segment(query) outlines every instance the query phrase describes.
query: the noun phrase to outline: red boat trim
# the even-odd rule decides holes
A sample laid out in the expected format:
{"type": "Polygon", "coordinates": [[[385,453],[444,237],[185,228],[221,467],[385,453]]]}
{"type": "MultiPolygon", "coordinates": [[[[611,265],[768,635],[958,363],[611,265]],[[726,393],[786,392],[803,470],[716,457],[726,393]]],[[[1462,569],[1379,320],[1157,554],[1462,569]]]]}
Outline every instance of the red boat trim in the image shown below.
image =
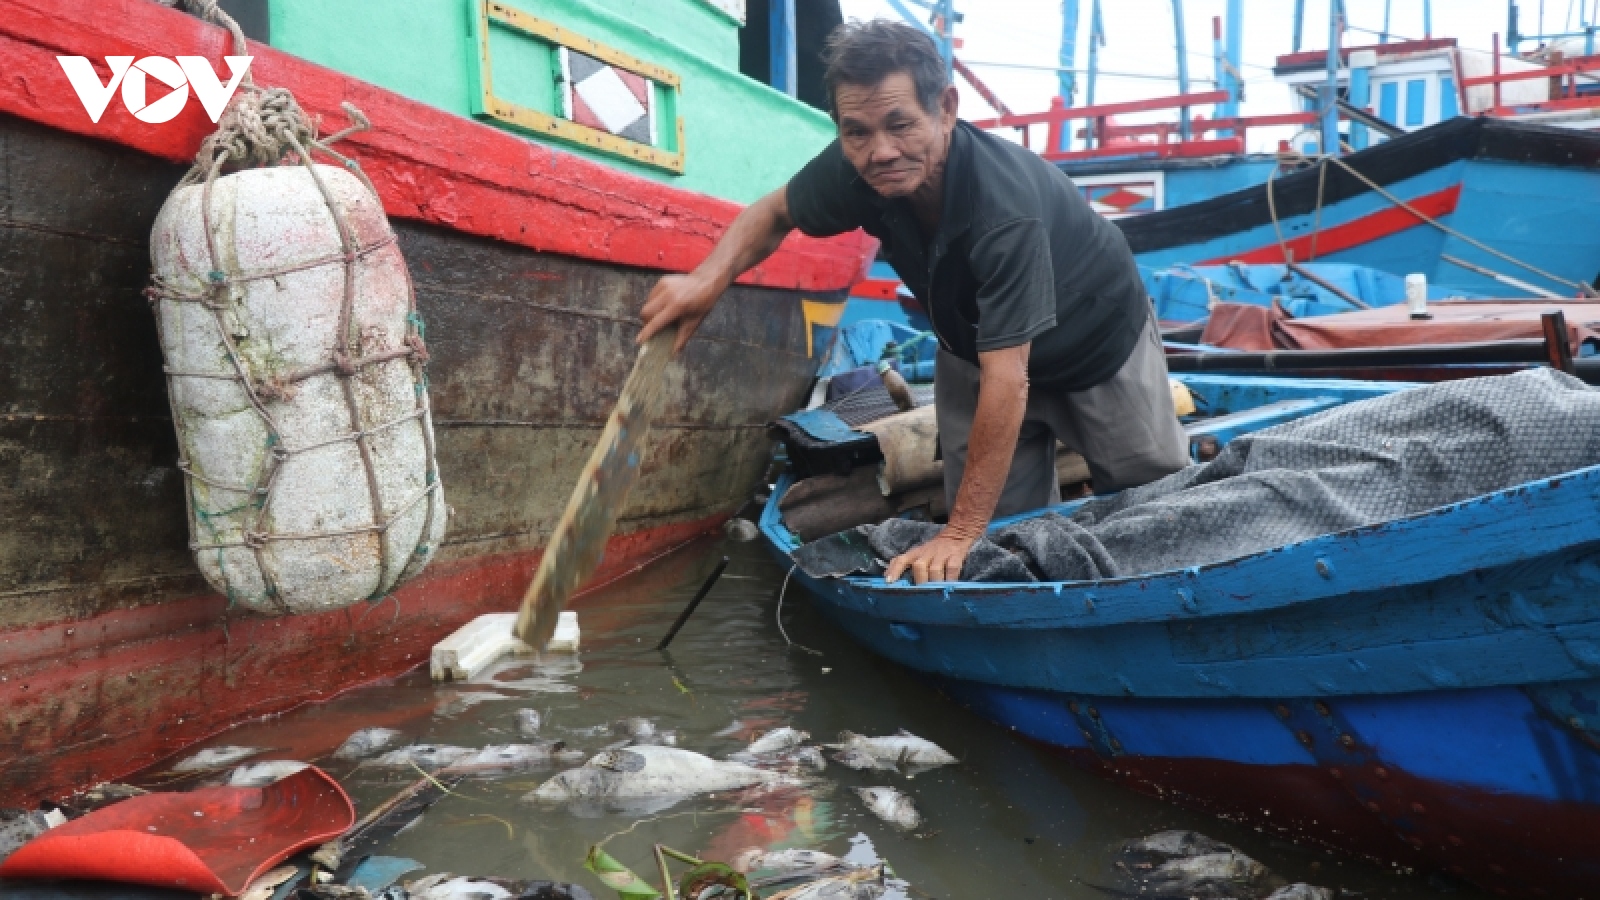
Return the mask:
{"type": "MultiPolygon", "coordinates": [[[[401,96],[390,91],[259,44],[251,44],[252,72],[259,85],[289,87],[305,110],[332,132],[346,120],[339,104],[352,101],[376,126],[339,146],[359,160],[378,190],[388,214],[562,255],[666,271],[687,271],[700,262],[741,209],[740,205],[631,175],[401,96]]],[[[0,111],[62,130],[110,141],[174,162],[188,162],[214,126],[194,101],[172,122],[156,125],[140,122],[114,97],[98,123],[91,122],[55,56],[88,56],[106,79],[102,58],[113,55],[156,56],[203,55],[222,71],[221,57],[232,50],[223,29],[147,0],[10,0],[0,25],[0,111]]],[[[819,292],[846,288],[865,275],[877,242],[860,231],[826,240],[793,234],[772,257],[740,280],[745,284],[819,292]]]]}
{"type": "MultiPolygon", "coordinates": [[[[1422,224],[1423,220],[1407,209],[1395,207],[1382,210],[1336,226],[1325,228],[1314,236],[1309,234],[1290,239],[1284,242],[1296,261],[1304,262],[1375,241],[1422,224]]],[[[1433,219],[1455,212],[1463,186],[1456,185],[1407,201],[1413,209],[1433,219]]],[[[1203,261],[1198,265],[1221,265],[1236,261],[1250,264],[1280,263],[1284,261],[1283,247],[1275,243],[1249,251],[1228,254],[1203,261]]]]}
{"type": "MultiPolygon", "coordinates": [[[[0,633],[0,756],[10,764],[0,787],[0,806],[29,806],[88,784],[124,777],[247,719],[283,712],[407,672],[426,661],[430,645],[478,614],[515,610],[542,550],[435,563],[388,599],[337,611],[280,618],[241,615],[230,619],[225,598],[212,594],[0,633]],[[83,722],[97,722],[94,732],[85,732],[83,722]]],[[[717,516],[635,532],[609,540],[601,567],[585,594],[625,576],[717,527],[727,515],[717,516]]]]}
{"type": "Polygon", "coordinates": [[[851,290],[850,294],[851,298],[885,301],[896,301],[898,289],[901,283],[897,280],[881,279],[869,279],[857,283],[851,290]]]}

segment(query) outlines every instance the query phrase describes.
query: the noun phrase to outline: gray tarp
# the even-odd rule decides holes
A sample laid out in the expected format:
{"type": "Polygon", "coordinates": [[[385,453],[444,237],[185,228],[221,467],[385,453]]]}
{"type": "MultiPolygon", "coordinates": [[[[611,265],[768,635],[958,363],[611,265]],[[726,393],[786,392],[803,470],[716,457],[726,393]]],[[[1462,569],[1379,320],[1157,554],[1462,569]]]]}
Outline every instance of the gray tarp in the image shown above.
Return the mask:
{"type": "MultiPolygon", "coordinates": [[[[963,580],[1009,582],[1090,580],[1164,571],[1231,559],[1321,535],[1383,522],[1600,463],[1600,391],[1555,370],[1540,369],[1507,376],[1449,382],[1350,404],[1235,439],[1210,463],[1192,466],[1156,482],[1088,503],[1070,517],[1050,513],[999,529],[975,546],[962,573],[963,580]]],[[[794,552],[796,564],[815,576],[881,571],[881,563],[933,537],[939,526],[896,519],[815,541],[794,552]]]]}

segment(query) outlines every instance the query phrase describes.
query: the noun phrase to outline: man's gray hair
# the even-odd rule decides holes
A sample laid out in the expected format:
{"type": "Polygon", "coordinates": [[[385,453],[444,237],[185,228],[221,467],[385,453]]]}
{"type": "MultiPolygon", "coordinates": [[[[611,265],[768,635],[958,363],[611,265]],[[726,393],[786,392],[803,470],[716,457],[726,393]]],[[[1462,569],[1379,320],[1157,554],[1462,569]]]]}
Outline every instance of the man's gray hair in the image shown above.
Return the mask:
{"type": "Polygon", "coordinates": [[[906,24],[878,19],[866,22],[851,21],[836,28],[828,38],[822,55],[825,66],[824,81],[831,113],[837,118],[836,93],[838,87],[845,84],[863,87],[875,87],[892,74],[903,72],[912,77],[919,103],[927,113],[937,114],[941,96],[949,84],[945,63],[935,43],[925,32],[906,24]]]}

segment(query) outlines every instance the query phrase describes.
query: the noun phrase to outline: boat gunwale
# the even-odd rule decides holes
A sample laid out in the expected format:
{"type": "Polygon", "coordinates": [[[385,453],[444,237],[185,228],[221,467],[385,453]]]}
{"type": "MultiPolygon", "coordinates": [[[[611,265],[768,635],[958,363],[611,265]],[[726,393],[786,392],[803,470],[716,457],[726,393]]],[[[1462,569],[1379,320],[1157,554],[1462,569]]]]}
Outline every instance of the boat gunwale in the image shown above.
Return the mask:
{"type": "MultiPolygon", "coordinates": [[[[1465,574],[1552,556],[1600,541],[1600,468],[1597,464],[1379,523],[1359,526],[1225,560],[1179,569],[1099,580],[1020,583],[938,582],[919,586],[903,581],[885,585],[877,576],[848,576],[837,579],[805,579],[823,601],[873,617],[911,624],[1006,629],[1085,629],[1183,621],[1202,621],[1300,607],[1344,596],[1418,586],[1465,574]],[[1508,540],[1479,542],[1469,567],[1462,568],[1453,554],[1420,553],[1403,565],[1395,564],[1395,541],[1429,550],[1437,532],[1478,531],[1503,528],[1508,540]],[[1541,523],[1541,540],[1527,540],[1528,516],[1504,514],[1512,503],[1566,515],[1553,525],[1541,523]],[[1262,592],[1252,585],[1295,584],[1295,590],[1262,592]],[[979,608],[970,600],[1017,602],[979,608]],[[1041,610],[1039,599],[1057,600],[1041,610]]],[[[784,473],[761,512],[760,527],[775,550],[787,557],[800,545],[781,525],[778,502],[796,479],[784,473]]],[[[1073,501],[991,524],[991,530],[1020,519],[1073,511],[1085,501],[1073,501]]]]}

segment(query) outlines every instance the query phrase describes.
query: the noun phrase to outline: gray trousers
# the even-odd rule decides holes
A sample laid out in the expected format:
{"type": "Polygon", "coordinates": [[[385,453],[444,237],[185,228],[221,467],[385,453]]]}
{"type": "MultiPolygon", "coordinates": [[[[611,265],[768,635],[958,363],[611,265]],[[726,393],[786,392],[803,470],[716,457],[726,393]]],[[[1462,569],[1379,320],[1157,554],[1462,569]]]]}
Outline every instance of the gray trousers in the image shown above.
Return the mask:
{"type": "MultiPolygon", "coordinates": [[[[1111,379],[1084,391],[1055,393],[1046,388],[1030,387],[1025,414],[1007,481],[995,513],[997,519],[1061,502],[1055,464],[1057,441],[1083,456],[1091,473],[1093,489],[1098,495],[1148,483],[1191,464],[1186,437],[1175,413],[1159,331],[1152,316],[1128,360],[1111,379]]],[[[978,402],[981,369],[941,349],[936,362],[935,399],[947,502],[952,510],[966,464],[971,429],[978,402]]]]}

